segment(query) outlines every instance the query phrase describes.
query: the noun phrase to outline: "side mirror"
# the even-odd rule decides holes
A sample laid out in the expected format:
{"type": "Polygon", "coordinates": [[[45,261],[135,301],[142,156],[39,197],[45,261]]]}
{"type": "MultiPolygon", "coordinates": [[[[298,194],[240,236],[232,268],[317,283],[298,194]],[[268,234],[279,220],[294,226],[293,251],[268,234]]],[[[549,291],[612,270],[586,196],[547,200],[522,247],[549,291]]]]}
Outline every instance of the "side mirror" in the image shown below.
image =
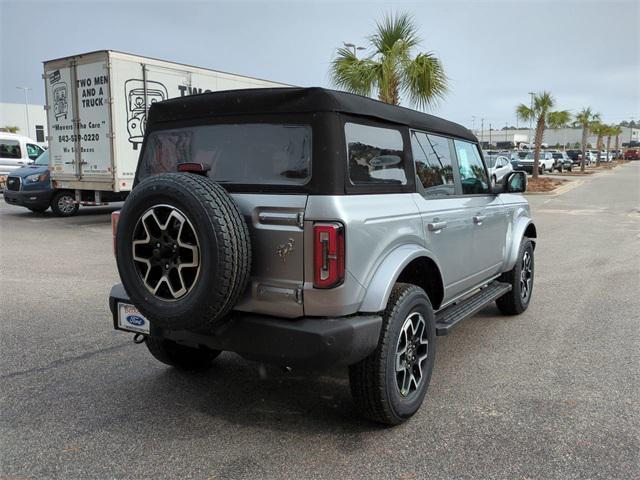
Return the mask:
{"type": "Polygon", "coordinates": [[[522,193],[526,191],[527,183],[527,176],[526,172],[522,171],[513,171],[508,174],[504,179],[502,183],[502,192],[507,193],[522,193]]]}

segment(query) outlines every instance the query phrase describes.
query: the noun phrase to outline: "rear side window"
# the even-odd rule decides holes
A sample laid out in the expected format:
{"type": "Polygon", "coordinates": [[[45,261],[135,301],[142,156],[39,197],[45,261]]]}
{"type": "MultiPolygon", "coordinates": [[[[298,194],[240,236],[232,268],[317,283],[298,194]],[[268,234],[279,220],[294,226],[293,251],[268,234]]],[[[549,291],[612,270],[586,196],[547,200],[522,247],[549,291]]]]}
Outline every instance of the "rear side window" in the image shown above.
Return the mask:
{"type": "Polygon", "coordinates": [[[21,152],[20,145],[18,141],[10,140],[0,140],[0,157],[5,158],[18,159],[22,158],[21,152]]]}
{"type": "Polygon", "coordinates": [[[412,153],[416,167],[417,182],[420,182],[424,188],[424,194],[429,195],[453,195],[455,191],[453,171],[449,141],[447,138],[424,133],[411,131],[411,139],[412,153]]]}
{"type": "Polygon", "coordinates": [[[465,141],[455,140],[454,143],[458,161],[458,165],[460,174],[463,194],[484,194],[489,192],[489,186],[486,172],[483,163],[476,145],[465,141]]]}
{"type": "Polygon", "coordinates": [[[311,176],[311,125],[259,124],[224,124],[222,125],[208,125],[152,132],[147,139],[144,155],[139,168],[138,175],[140,180],[150,175],[165,172],[176,172],[179,163],[199,163],[208,168],[207,175],[220,183],[253,184],[302,185],[307,183],[311,176]]]}
{"type": "Polygon", "coordinates": [[[345,132],[349,174],[352,184],[388,184],[405,185],[407,181],[404,165],[404,143],[400,131],[395,129],[376,127],[353,123],[345,123],[345,132]]]}

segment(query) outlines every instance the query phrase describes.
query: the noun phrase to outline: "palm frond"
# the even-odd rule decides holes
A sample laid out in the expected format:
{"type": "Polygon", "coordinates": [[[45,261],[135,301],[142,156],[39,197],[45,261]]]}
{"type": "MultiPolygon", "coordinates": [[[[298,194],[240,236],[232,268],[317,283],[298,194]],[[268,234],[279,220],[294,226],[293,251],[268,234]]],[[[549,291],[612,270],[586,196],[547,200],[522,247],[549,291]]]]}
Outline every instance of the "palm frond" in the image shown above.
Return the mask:
{"type": "Polygon", "coordinates": [[[524,104],[519,104],[516,108],[516,115],[518,119],[525,122],[536,119],[536,114],[535,110],[524,104]]]}
{"type": "Polygon", "coordinates": [[[332,61],[330,70],[331,80],[336,87],[349,92],[369,96],[377,85],[379,76],[379,64],[368,58],[359,59],[349,48],[338,48],[336,58],[332,61]]]}
{"type": "Polygon", "coordinates": [[[403,59],[403,71],[402,90],[409,99],[411,103],[415,105],[419,108],[424,108],[435,105],[439,100],[443,99],[448,90],[448,78],[445,73],[443,65],[437,57],[431,52],[418,54],[414,59],[403,59]]]}
{"type": "Polygon", "coordinates": [[[571,119],[571,113],[567,110],[560,111],[556,111],[548,112],[547,117],[547,122],[550,128],[560,128],[565,126],[569,123],[571,119]]]}
{"type": "Polygon", "coordinates": [[[376,32],[369,37],[369,41],[378,53],[384,55],[388,53],[400,41],[404,49],[408,52],[420,43],[420,39],[412,16],[407,13],[403,13],[395,15],[391,13],[384,16],[383,20],[376,23],[376,32]]]}

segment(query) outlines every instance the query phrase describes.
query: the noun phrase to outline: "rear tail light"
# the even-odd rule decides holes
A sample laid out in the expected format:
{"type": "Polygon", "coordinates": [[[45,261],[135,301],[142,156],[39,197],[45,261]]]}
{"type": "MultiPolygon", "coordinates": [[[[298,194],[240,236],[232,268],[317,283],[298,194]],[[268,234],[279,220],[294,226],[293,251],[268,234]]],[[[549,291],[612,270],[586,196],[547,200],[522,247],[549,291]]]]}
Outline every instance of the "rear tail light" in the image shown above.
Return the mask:
{"type": "Polygon", "coordinates": [[[345,241],[344,228],[341,224],[335,223],[316,223],[314,226],[314,288],[330,288],[338,286],[344,281],[345,269],[345,241]]]}
{"type": "Polygon", "coordinates": [[[120,213],[119,209],[118,211],[111,212],[112,239],[113,241],[113,250],[114,256],[116,253],[116,243],[117,227],[119,219],[120,213]]]}

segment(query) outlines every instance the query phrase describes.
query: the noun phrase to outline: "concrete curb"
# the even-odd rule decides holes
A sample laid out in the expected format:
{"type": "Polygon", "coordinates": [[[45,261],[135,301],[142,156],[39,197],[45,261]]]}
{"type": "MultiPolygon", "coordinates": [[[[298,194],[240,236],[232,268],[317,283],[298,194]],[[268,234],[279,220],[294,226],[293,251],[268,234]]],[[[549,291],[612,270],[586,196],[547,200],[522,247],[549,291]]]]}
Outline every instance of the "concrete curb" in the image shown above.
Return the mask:
{"type": "Polygon", "coordinates": [[[536,195],[556,196],[561,195],[583,184],[585,180],[569,180],[566,184],[548,192],[525,192],[525,196],[532,195],[538,196],[536,195]]]}

